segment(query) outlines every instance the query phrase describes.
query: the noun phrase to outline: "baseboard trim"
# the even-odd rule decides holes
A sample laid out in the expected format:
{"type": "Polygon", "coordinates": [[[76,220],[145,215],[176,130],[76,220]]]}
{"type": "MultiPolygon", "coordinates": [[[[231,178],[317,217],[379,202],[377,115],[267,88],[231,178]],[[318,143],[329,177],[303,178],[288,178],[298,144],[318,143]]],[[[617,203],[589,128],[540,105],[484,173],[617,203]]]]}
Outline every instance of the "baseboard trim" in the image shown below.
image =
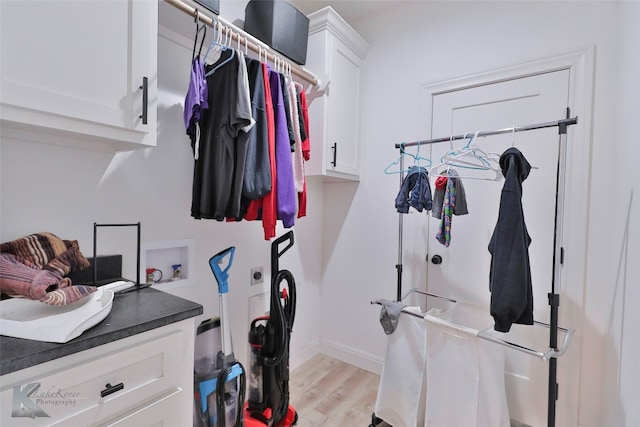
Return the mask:
{"type": "Polygon", "coordinates": [[[290,355],[290,370],[294,370],[308,361],[320,353],[320,338],[316,338],[308,343],[301,349],[292,351],[290,355]]]}
{"type": "Polygon", "coordinates": [[[320,353],[366,370],[375,374],[380,375],[382,370],[383,362],[383,358],[340,343],[328,339],[320,338],[320,353]]]}

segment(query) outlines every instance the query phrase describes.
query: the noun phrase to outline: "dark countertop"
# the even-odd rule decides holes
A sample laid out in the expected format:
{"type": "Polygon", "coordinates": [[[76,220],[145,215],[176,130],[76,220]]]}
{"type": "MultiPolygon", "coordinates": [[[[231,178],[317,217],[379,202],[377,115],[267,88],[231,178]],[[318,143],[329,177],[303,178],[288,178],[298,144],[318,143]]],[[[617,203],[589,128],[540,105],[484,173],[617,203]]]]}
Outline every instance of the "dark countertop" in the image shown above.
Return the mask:
{"type": "Polygon", "coordinates": [[[111,311],[104,320],[67,343],[54,343],[30,340],[5,336],[0,336],[0,375],[4,375],[75,353],[196,316],[203,314],[203,308],[200,304],[151,288],[144,288],[139,290],[115,295],[111,311]]]}

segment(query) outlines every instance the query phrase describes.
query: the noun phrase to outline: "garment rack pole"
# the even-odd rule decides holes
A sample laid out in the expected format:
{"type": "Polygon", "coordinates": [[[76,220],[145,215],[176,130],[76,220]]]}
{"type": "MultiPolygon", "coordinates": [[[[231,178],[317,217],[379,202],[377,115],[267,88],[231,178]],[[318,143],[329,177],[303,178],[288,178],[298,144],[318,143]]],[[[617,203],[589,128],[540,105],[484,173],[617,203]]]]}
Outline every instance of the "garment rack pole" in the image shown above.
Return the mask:
{"type": "MultiPolygon", "coordinates": [[[[397,300],[398,302],[402,300],[402,279],[403,267],[402,263],[403,257],[403,216],[401,213],[399,216],[398,249],[398,261],[396,265],[397,275],[397,300]]],[[[404,171],[404,157],[400,156],[400,170],[404,171]]],[[[401,188],[404,177],[404,173],[402,172],[400,174],[400,186],[401,188]]]]}
{"type": "MultiPolygon", "coordinates": [[[[566,349],[566,345],[558,352],[558,330],[568,331],[559,327],[558,322],[560,291],[560,272],[563,261],[562,234],[564,211],[567,133],[567,127],[578,123],[577,117],[570,118],[570,111],[567,107],[567,118],[561,120],[500,129],[487,131],[474,132],[406,143],[396,143],[394,147],[403,150],[408,147],[466,139],[472,135],[476,137],[527,131],[555,127],[559,127],[558,159],[556,175],[555,214],[554,232],[553,269],[551,291],[548,295],[550,308],[549,337],[549,344],[550,352],[545,354],[548,358],[549,365],[548,388],[548,412],[547,423],[548,427],[555,427],[556,409],[556,404],[558,396],[557,371],[557,356],[563,354],[566,349]]],[[[397,285],[397,302],[402,300],[402,252],[403,214],[399,214],[399,237],[398,262],[396,266],[398,278],[397,285]]],[[[372,416],[372,426],[377,425],[375,412],[372,416]]],[[[400,170],[404,171],[403,158],[401,155],[400,160],[400,170]]],[[[400,186],[404,178],[404,173],[400,173],[400,186]]],[[[565,341],[567,345],[572,330],[565,341]]]]}
{"type": "Polygon", "coordinates": [[[212,18],[208,13],[198,9],[193,5],[182,0],[164,0],[164,1],[191,16],[194,17],[198,14],[201,21],[213,27],[215,21],[222,25],[227,27],[232,30],[232,40],[246,46],[254,52],[260,54],[266,53],[267,60],[275,63],[276,60],[283,61],[290,65],[291,73],[314,86],[318,86],[320,84],[319,80],[316,76],[299,65],[291,63],[291,61],[273,51],[272,48],[258,39],[219,16],[212,18]]]}
{"type": "Polygon", "coordinates": [[[399,143],[395,144],[395,148],[409,147],[413,146],[430,144],[442,142],[447,142],[455,140],[467,139],[471,136],[477,137],[495,135],[508,133],[528,131],[545,128],[555,127],[566,128],[566,126],[576,124],[577,122],[577,117],[555,121],[521,126],[505,128],[496,130],[475,132],[471,132],[459,135],[455,135],[420,141],[404,143],[399,143]]]}

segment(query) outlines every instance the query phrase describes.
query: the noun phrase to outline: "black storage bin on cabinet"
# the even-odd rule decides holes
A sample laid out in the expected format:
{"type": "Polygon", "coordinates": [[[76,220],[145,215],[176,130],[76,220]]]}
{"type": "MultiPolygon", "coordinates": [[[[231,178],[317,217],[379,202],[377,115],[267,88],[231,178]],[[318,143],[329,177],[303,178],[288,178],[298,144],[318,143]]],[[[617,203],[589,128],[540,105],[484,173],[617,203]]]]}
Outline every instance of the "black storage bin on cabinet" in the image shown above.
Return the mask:
{"type": "Polygon", "coordinates": [[[219,11],[220,9],[219,4],[219,0],[195,0],[195,2],[203,6],[209,10],[217,15],[219,15],[219,11]]]}
{"type": "Polygon", "coordinates": [[[306,61],[309,24],[309,19],[292,5],[282,0],[250,0],[245,9],[245,17],[244,30],[270,46],[298,64],[303,65],[306,61]]]}

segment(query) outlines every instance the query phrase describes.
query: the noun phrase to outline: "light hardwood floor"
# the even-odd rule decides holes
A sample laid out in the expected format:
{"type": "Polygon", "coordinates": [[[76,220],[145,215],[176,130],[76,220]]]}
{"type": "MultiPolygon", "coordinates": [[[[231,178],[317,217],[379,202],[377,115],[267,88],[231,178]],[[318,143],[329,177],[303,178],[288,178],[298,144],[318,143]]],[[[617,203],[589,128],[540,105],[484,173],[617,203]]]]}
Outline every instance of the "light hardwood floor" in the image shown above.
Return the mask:
{"type": "MultiPolygon", "coordinates": [[[[380,376],[346,363],[336,360],[324,355],[318,355],[291,372],[289,384],[290,388],[290,401],[298,413],[298,427],[368,427],[371,422],[371,418],[374,408],[380,376]]],[[[383,423],[379,427],[389,426],[383,423]]]]}
{"type": "MultiPolygon", "coordinates": [[[[324,355],[318,355],[291,372],[289,384],[290,388],[290,402],[297,411],[299,419],[296,427],[368,427],[371,423],[371,417],[373,413],[380,379],[378,375],[324,355]]],[[[510,427],[531,427],[513,420],[510,427]]],[[[391,427],[387,422],[382,422],[376,427],[391,427]]]]}

